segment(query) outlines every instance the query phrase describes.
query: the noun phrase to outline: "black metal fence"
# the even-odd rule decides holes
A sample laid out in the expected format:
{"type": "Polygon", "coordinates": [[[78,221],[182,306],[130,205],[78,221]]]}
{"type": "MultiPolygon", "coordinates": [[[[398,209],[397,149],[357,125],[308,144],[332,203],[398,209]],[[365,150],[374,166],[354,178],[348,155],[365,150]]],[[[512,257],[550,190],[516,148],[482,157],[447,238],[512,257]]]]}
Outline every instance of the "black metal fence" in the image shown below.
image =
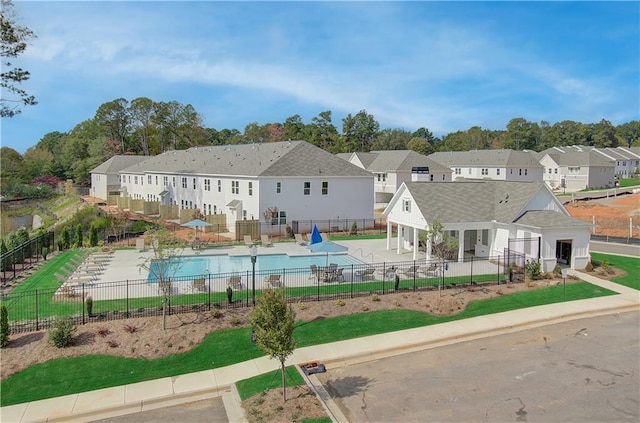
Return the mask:
{"type": "Polygon", "coordinates": [[[0,256],[0,283],[2,286],[14,280],[24,272],[34,267],[36,263],[43,261],[48,253],[53,251],[54,241],[54,232],[47,232],[29,240],[7,252],[0,256]]]}
{"type": "Polygon", "coordinates": [[[72,316],[78,324],[109,320],[162,315],[165,303],[167,313],[206,312],[215,308],[252,307],[265,288],[283,288],[287,299],[291,303],[345,299],[371,295],[384,295],[389,293],[452,289],[464,289],[476,285],[505,283],[509,279],[503,258],[497,256],[485,259],[471,258],[463,262],[425,261],[408,261],[305,268],[239,272],[220,274],[205,274],[171,278],[164,282],[146,279],[128,280],[116,282],[66,284],[56,289],[39,289],[7,294],[3,300],[9,311],[10,326],[13,333],[49,328],[56,316],[72,316]],[[87,306],[87,297],[92,297],[93,306],[90,315],[87,306]]]}

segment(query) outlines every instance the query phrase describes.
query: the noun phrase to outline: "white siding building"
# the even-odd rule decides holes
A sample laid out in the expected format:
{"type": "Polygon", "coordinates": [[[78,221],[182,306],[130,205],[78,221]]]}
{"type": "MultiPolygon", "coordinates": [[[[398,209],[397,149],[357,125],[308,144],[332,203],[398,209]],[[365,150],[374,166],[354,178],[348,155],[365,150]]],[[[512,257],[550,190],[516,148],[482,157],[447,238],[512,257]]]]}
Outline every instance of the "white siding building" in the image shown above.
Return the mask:
{"type": "Polygon", "coordinates": [[[420,180],[424,182],[452,182],[452,173],[450,169],[412,150],[380,150],[367,153],[342,153],[337,156],[372,173],[374,182],[375,204],[388,204],[395,193],[402,183],[414,180],[420,180]]]}
{"type": "MultiPolygon", "coordinates": [[[[440,221],[448,235],[458,240],[458,260],[463,260],[466,254],[481,257],[502,256],[507,248],[523,254],[530,259],[540,259],[542,271],[552,271],[557,263],[566,264],[575,269],[583,269],[590,259],[589,252],[589,224],[571,217],[547,186],[541,182],[479,181],[460,181],[449,184],[427,184],[416,182],[406,183],[400,188],[384,212],[387,219],[387,249],[397,249],[398,254],[406,250],[413,251],[413,259],[418,260],[419,232],[430,229],[434,221],[440,221]],[[394,240],[390,235],[393,224],[398,224],[398,237],[394,240]]],[[[431,246],[427,245],[425,259],[431,260],[431,246]]]]}
{"type": "Polygon", "coordinates": [[[370,173],[354,165],[349,164],[322,149],[304,141],[275,142],[274,143],[199,147],[160,154],[121,171],[122,195],[166,205],[177,205],[182,209],[199,209],[204,215],[225,214],[229,230],[233,232],[236,221],[254,219],[278,225],[290,224],[295,220],[364,219],[373,220],[373,181],[370,173]]]}
{"type": "Polygon", "coordinates": [[[604,188],[613,187],[615,183],[615,160],[604,155],[588,147],[584,148],[568,147],[553,147],[538,153],[533,153],[532,156],[539,158],[541,164],[544,168],[544,181],[553,190],[563,189],[567,192],[573,192],[593,188],[604,188]]]}
{"type": "Polygon", "coordinates": [[[455,151],[433,153],[427,157],[449,168],[453,171],[452,179],[482,179],[516,181],[542,181],[542,166],[530,153],[506,149],[493,150],[455,151]]]}
{"type": "Polygon", "coordinates": [[[123,155],[117,155],[112,157],[91,171],[91,184],[90,195],[106,201],[109,196],[120,196],[120,179],[119,172],[123,169],[150,158],[147,156],[123,155]]]}

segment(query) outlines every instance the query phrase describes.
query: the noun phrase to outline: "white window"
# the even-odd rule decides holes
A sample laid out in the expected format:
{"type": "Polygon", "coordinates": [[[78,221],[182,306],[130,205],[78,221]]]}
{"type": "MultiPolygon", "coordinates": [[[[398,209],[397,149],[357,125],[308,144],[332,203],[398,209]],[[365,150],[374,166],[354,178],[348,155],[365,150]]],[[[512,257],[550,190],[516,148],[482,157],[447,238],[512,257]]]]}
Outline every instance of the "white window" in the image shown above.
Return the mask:
{"type": "Polygon", "coordinates": [[[281,192],[281,182],[276,182],[276,193],[280,194],[281,192]]]}
{"type": "Polygon", "coordinates": [[[211,215],[212,213],[212,208],[210,203],[208,206],[208,214],[211,215]]]}
{"type": "Polygon", "coordinates": [[[525,177],[527,175],[528,171],[528,169],[525,169],[525,177]]]}
{"type": "Polygon", "coordinates": [[[280,224],[282,225],[286,224],[286,211],[275,211],[277,212],[272,212],[271,223],[272,225],[276,225],[280,224]]]}
{"type": "Polygon", "coordinates": [[[176,178],[174,177],[172,177],[172,187],[175,187],[176,185],[176,178]]]}
{"type": "Polygon", "coordinates": [[[468,170],[468,174],[471,174],[472,173],[472,169],[470,167],[468,170]]]}
{"type": "Polygon", "coordinates": [[[304,182],[304,195],[310,195],[311,183],[309,182],[304,182]]]}
{"type": "Polygon", "coordinates": [[[209,191],[211,190],[210,181],[211,183],[210,179],[205,179],[204,182],[204,189],[205,191],[209,191]]]}
{"type": "Polygon", "coordinates": [[[327,181],[323,181],[322,184],[322,195],[328,195],[328,190],[329,185],[327,181]]]}
{"type": "Polygon", "coordinates": [[[150,186],[152,183],[152,175],[148,175],[147,181],[150,186]]]}
{"type": "Polygon", "coordinates": [[[239,194],[239,181],[232,181],[232,194],[239,194]]]}
{"type": "Polygon", "coordinates": [[[407,212],[411,212],[411,201],[409,200],[403,200],[403,211],[407,212]]]}
{"type": "Polygon", "coordinates": [[[158,177],[156,174],[155,179],[155,184],[158,185],[158,177]]]}
{"type": "Polygon", "coordinates": [[[522,169],[519,169],[519,176],[523,175],[522,174],[522,169]]]}
{"type": "Polygon", "coordinates": [[[488,175],[488,169],[486,168],[482,168],[481,171],[481,175],[488,175]]]}
{"type": "Polygon", "coordinates": [[[218,186],[218,192],[221,192],[221,180],[218,180],[217,184],[218,186]]]}
{"type": "Polygon", "coordinates": [[[558,169],[556,167],[554,170],[554,174],[557,174],[558,173],[558,169]]]}
{"type": "Polygon", "coordinates": [[[186,177],[182,177],[181,180],[181,184],[182,188],[187,188],[187,179],[186,177]]]}
{"type": "Polygon", "coordinates": [[[163,183],[164,187],[167,187],[168,185],[168,176],[164,176],[163,179],[163,183]]]}
{"type": "Polygon", "coordinates": [[[456,175],[460,175],[461,173],[461,168],[455,168],[454,171],[456,175]]]}
{"type": "Polygon", "coordinates": [[[568,167],[568,173],[572,174],[576,174],[580,172],[580,167],[568,167]]]}
{"type": "Polygon", "coordinates": [[[196,187],[196,178],[193,178],[192,183],[193,188],[195,191],[196,187]]]}
{"type": "Polygon", "coordinates": [[[248,192],[249,196],[252,196],[253,191],[252,186],[252,182],[248,182],[248,192]]]}
{"type": "Polygon", "coordinates": [[[247,220],[247,211],[245,210],[243,210],[243,220],[247,220]]]}
{"type": "Polygon", "coordinates": [[[496,175],[500,175],[500,168],[496,168],[496,175]]]}
{"type": "Polygon", "coordinates": [[[434,175],[432,174],[430,174],[430,181],[433,181],[434,179],[434,175]]]}
{"type": "Polygon", "coordinates": [[[134,184],[137,185],[138,183],[138,176],[134,176],[134,184]]]}

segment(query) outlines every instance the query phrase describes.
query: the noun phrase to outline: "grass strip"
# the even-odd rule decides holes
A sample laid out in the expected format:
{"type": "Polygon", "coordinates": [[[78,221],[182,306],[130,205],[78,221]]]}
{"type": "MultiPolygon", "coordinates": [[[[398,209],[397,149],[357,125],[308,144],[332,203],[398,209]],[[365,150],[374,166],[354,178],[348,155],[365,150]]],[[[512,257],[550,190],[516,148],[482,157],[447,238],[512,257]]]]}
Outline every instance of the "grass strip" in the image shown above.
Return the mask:
{"type": "MultiPolygon", "coordinates": [[[[243,401],[259,393],[272,389],[281,388],[282,386],[282,374],[280,369],[263,374],[236,382],[236,386],[241,399],[243,401]]],[[[294,366],[287,366],[285,369],[287,387],[292,387],[304,384],[305,381],[294,366]]]]}
{"type": "Polygon", "coordinates": [[[610,280],[633,289],[640,290],[640,259],[631,257],[605,254],[592,252],[591,257],[599,264],[606,260],[609,265],[622,270],[626,272],[626,275],[615,277],[610,280]]]}
{"type": "MultiPolygon", "coordinates": [[[[142,359],[97,355],[56,359],[34,365],[0,382],[0,405],[4,406],[155,379],[227,366],[263,356],[263,352],[251,343],[251,328],[244,327],[217,331],[210,334],[191,351],[155,359],[142,359]]],[[[562,285],[473,302],[459,315],[442,317],[414,311],[401,309],[358,314],[308,322],[298,322],[294,334],[298,347],[308,346],[412,328],[527,307],[555,303],[563,301],[562,285]]],[[[566,297],[567,301],[611,295],[616,293],[584,282],[566,285],[566,297]]]]}

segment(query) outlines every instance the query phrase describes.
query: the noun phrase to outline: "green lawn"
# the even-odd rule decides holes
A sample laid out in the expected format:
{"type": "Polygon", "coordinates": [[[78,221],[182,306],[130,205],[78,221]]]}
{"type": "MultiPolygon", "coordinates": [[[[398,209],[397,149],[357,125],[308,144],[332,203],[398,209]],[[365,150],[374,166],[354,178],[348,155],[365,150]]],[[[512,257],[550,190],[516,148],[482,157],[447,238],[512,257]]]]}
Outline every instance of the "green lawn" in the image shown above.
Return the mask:
{"type": "Polygon", "coordinates": [[[619,180],[619,186],[622,187],[627,187],[640,185],[640,178],[627,178],[619,180]]]}
{"type": "MultiPolygon", "coordinates": [[[[282,377],[281,370],[277,370],[243,380],[238,381],[236,385],[240,397],[243,401],[263,391],[282,387],[282,377]]],[[[287,386],[297,386],[305,383],[302,377],[294,366],[289,366],[285,368],[286,379],[287,386]]]]}
{"type": "Polygon", "coordinates": [[[626,275],[618,277],[612,278],[612,281],[628,287],[640,290],[640,259],[637,258],[591,252],[592,259],[598,264],[605,260],[612,266],[624,270],[626,275]]]}
{"type": "MultiPolygon", "coordinates": [[[[226,366],[263,356],[263,352],[250,342],[251,332],[249,326],[213,332],[191,351],[151,360],[97,355],[56,359],[34,365],[0,382],[1,406],[9,405],[93,390],[226,366]]],[[[563,300],[562,286],[556,286],[527,292],[523,292],[471,303],[466,310],[455,316],[440,317],[418,312],[401,309],[386,311],[365,313],[309,322],[298,322],[294,334],[298,347],[313,345],[440,323],[520,308],[559,302],[563,300]]],[[[567,285],[566,300],[575,300],[610,295],[615,293],[584,282],[567,285]]]]}

